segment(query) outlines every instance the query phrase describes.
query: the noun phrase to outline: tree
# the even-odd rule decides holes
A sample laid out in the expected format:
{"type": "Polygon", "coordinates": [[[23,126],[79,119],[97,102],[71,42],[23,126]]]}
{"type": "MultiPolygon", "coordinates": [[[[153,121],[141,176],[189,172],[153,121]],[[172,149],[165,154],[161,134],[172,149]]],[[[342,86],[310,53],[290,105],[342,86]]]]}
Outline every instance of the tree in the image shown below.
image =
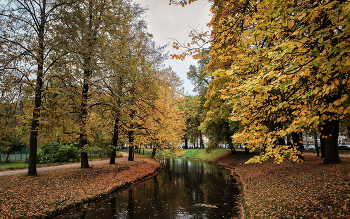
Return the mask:
{"type": "Polygon", "coordinates": [[[63,1],[45,0],[41,1],[21,0],[10,1],[6,4],[1,6],[1,14],[2,25],[0,37],[2,50],[1,56],[1,69],[7,74],[16,76],[20,79],[18,82],[25,82],[29,84],[33,90],[34,95],[34,104],[30,132],[30,150],[28,174],[31,176],[36,176],[37,150],[40,116],[45,78],[46,73],[50,70],[51,66],[57,61],[57,58],[52,57],[52,53],[55,47],[59,46],[59,42],[55,41],[51,26],[58,19],[57,14],[58,9],[65,6],[70,1],[63,1]]]}
{"type": "Polygon", "coordinates": [[[320,2],[272,1],[265,2],[241,1],[229,1],[211,1],[213,16],[212,22],[210,60],[207,68],[213,72],[215,78],[229,78],[220,85],[214,85],[209,89],[208,94],[217,94],[233,112],[230,116],[226,113],[225,118],[239,122],[241,126],[240,132],[235,134],[234,139],[237,143],[244,143],[253,150],[260,148],[266,152],[250,161],[260,162],[265,160],[269,157],[275,157],[278,164],[286,157],[294,161],[302,160],[301,147],[298,137],[305,129],[310,131],[320,129],[325,149],[325,164],[340,162],[337,147],[339,121],[350,112],[346,102],[348,98],[349,82],[348,74],[349,70],[348,47],[349,42],[347,21],[348,17],[347,9],[349,2],[340,2],[336,1],[320,2]],[[292,148],[285,143],[284,138],[289,135],[294,136],[292,148]]]}

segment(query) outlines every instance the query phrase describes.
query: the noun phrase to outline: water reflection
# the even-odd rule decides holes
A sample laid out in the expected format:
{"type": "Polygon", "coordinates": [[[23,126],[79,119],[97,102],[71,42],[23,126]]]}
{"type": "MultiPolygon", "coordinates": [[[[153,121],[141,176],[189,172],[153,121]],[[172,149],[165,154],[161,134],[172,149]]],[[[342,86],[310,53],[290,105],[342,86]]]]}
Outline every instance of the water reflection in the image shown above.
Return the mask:
{"type": "Polygon", "coordinates": [[[77,216],[76,214],[59,218],[83,218],[87,219],[94,218],[233,218],[238,215],[236,208],[235,198],[238,194],[238,190],[235,186],[229,172],[208,164],[196,161],[181,159],[164,159],[164,168],[157,176],[130,189],[117,194],[109,200],[97,204],[93,207],[77,216]]]}

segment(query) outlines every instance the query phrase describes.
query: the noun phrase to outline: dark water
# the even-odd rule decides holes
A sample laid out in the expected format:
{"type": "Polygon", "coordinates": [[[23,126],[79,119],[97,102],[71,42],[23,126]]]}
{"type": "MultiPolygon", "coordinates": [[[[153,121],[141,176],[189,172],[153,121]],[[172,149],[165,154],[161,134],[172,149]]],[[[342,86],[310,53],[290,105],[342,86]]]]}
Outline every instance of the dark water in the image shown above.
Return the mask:
{"type": "Polygon", "coordinates": [[[163,219],[168,218],[236,218],[239,214],[236,202],[239,191],[230,175],[229,171],[217,168],[217,167],[202,162],[183,159],[170,158],[163,160],[164,164],[164,168],[157,176],[130,189],[114,195],[113,197],[96,204],[84,212],[76,213],[56,218],[83,218],[87,219],[94,218],[159,218],[163,219]]]}

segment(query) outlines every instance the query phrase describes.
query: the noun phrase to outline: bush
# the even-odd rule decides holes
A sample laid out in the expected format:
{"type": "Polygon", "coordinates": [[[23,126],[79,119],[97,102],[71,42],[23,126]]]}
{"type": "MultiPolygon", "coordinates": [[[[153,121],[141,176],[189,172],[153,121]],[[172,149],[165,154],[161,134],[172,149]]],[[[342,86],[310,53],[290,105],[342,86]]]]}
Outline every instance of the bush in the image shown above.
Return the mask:
{"type": "MultiPolygon", "coordinates": [[[[38,150],[37,155],[37,163],[40,164],[61,163],[68,162],[79,161],[80,157],[80,153],[79,151],[74,145],[70,144],[71,145],[66,145],[61,142],[50,142],[52,143],[42,145],[38,150]]],[[[26,162],[28,162],[28,159],[26,159],[26,162]]]]}

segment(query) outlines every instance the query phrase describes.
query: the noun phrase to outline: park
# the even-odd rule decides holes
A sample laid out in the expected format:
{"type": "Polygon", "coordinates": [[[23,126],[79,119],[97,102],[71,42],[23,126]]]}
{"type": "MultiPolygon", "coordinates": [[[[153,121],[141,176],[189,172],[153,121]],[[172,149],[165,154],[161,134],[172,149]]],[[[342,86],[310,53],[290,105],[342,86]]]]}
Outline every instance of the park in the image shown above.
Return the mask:
{"type": "MultiPolygon", "coordinates": [[[[183,10],[207,7],[210,18],[205,28],[194,28],[186,34],[187,40],[174,39],[166,45],[158,45],[156,34],[148,30],[147,7],[131,0],[10,0],[0,1],[0,196],[0,218],[244,218],[350,218],[350,178],[350,98],[350,36],[349,23],[350,1],[284,1],[166,0],[165,10],[175,7],[183,10]],[[175,72],[169,64],[169,59],[185,63],[187,59],[196,60],[183,72],[175,72]],[[189,93],[181,75],[185,73],[193,88],[189,93]],[[169,44],[177,52],[169,54],[169,44]]],[[[159,26],[165,32],[167,25],[159,26]]]]}

